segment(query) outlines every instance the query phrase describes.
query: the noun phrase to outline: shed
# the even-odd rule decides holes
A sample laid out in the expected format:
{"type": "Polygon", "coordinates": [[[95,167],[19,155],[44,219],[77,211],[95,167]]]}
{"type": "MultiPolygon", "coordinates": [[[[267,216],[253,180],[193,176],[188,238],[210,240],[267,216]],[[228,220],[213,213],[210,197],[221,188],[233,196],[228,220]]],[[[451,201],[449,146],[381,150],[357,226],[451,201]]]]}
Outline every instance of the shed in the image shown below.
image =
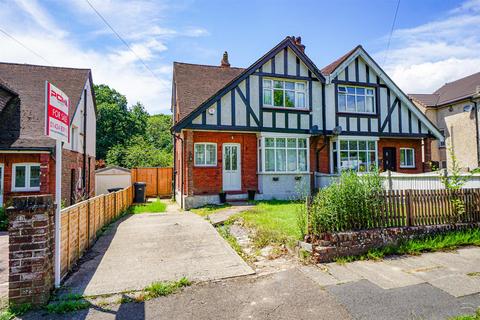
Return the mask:
{"type": "Polygon", "coordinates": [[[117,166],[112,166],[100,169],[95,171],[95,194],[97,195],[104,194],[108,194],[108,189],[115,188],[123,188],[131,186],[131,171],[125,168],[117,166]]]}

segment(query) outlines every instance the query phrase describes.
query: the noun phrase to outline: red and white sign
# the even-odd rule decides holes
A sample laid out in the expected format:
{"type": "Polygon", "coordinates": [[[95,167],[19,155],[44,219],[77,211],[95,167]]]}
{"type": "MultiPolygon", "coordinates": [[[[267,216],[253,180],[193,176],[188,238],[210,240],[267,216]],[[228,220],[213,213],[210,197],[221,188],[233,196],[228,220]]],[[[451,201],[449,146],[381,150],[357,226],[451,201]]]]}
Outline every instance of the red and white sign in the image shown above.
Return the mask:
{"type": "Polygon", "coordinates": [[[65,142],[69,142],[70,130],[69,131],[70,124],[69,115],[70,101],[67,95],[48,81],[46,83],[46,104],[45,117],[46,119],[45,134],[50,137],[65,142]]]}

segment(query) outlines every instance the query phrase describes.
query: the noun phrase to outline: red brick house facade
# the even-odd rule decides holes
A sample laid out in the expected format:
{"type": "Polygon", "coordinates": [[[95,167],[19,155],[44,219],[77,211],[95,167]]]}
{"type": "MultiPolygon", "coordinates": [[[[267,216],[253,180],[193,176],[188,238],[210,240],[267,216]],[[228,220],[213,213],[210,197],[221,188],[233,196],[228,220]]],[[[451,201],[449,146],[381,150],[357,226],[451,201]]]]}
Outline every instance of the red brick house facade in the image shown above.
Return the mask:
{"type": "Polygon", "coordinates": [[[18,195],[43,194],[55,194],[55,141],[44,135],[45,80],[56,85],[69,96],[71,102],[70,119],[71,127],[70,142],[64,143],[62,153],[62,205],[67,206],[94,195],[96,110],[90,69],[77,69],[18,64],[0,63],[0,205],[8,204],[10,197],[18,195]]]}
{"type": "Polygon", "coordinates": [[[314,186],[314,174],[336,174],[343,170],[371,171],[375,168],[406,173],[424,172],[424,164],[430,160],[429,144],[432,139],[444,139],[439,131],[393,82],[360,45],[323,69],[318,69],[307,56],[300,38],[288,37],[246,69],[231,67],[226,52],[219,67],[174,62],[172,108],[173,116],[175,192],[176,199],[183,207],[189,208],[219,201],[219,193],[227,193],[227,199],[244,199],[249,191],[256,191],[256,199],[291,199],[310,193],[314,186]]]}

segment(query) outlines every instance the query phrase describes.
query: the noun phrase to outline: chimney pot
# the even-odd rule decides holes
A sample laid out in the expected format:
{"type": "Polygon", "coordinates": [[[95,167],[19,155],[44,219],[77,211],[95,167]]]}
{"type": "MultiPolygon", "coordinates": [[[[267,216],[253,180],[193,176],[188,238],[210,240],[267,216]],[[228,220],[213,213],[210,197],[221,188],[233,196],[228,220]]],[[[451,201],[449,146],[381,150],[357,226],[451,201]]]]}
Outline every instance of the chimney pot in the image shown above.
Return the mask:
{"type": "Polygon", "coordinates": [[[301,51],[304,53],[305,51],[305,44],[304,46],[301,42],[301,37],[299,36],[297,37],[292,37],[293,40],[296,45],[300,50],[301,51]]]}
{"type": "Polygon", "coordinates": [[[221,67],[228,68],[230,67],[230,65],[228,57],[228,53],[226,50],[223,55],[223,57],[221,61],[221,67]]]}

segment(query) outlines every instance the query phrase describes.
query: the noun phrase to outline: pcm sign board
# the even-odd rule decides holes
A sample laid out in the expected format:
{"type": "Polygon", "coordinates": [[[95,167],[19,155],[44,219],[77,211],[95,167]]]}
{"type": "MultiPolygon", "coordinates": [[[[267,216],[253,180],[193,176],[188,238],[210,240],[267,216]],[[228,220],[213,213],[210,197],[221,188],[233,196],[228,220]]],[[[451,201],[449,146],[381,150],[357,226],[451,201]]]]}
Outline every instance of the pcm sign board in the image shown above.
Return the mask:
{"type": "Polygon", "coordinates": [[[62,157],[62,142],[69,142],[70,134],[70,121],[69,117],[70,101],[66,94],[52,84],[46,81],[45,112],[45,135],[56,140],[55,159],[55,200],[56,204],[55,223],[55,277],[54,281],[57,288],[60,286],[60,280],[61,244],[60,240],[61,236],[61,201],[62,157]]]}
{"type": "Polygon", "coordinates": [[[48,137],[65,142],[69,142],[70,131],[69,129],[70,123],[69,116],[70,100],[66,94],[49,82],[46,82],[46,118],[45,133],[48,137]]]}

